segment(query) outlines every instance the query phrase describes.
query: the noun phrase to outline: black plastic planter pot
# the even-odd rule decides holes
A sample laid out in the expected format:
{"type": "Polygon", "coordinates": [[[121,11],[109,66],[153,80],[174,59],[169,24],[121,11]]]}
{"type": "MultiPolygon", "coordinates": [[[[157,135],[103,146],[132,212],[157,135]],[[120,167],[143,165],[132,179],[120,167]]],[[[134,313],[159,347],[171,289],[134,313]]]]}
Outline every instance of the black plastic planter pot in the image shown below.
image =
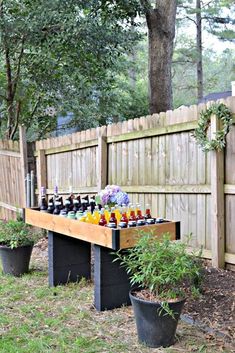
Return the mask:
{"type": "Polygon", "coordinates": [[[143,343],[149,347],[155,348],[160,346],[167,347],[175,343],[175,334],[179,318],[186,299],[183,299],[179,301],[170,303],[169,304],[170,309],[174,312],[174,318],[167,314],[162,308],[160,302],[152,302],[143,300],[133,295],[136,290],[130,290],[130,297],[134,312],[136,323],[139,342],[143,343]]]}
{"type": "Polygon", "coordinates": [[[19,276],[23,274],[28,272],[30,259],[33,247],[33,245],[27,245],[29,246],[24,246],[12,249],[6,246],[0,246],[0,254],[2,262],[3,273],[6,274],[10,274],[15,276],[19,276]]]}

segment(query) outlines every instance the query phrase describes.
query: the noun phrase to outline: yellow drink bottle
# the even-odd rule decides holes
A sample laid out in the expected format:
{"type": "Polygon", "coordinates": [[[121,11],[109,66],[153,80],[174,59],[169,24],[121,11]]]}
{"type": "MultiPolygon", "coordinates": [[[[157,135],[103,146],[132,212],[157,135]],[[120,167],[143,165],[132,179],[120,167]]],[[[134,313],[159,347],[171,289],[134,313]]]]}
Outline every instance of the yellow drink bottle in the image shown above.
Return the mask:
{"type": "Polygon", "coordinates": [[[129,203],[126,214],[128,219],[129,219],[131,210],[132,210],[132,205],[133,204],[129,203]]]}
{"type": "Polygon", "coordinates": [[[89,223],[93,223],[93,218],[91,212],[91,207],[88,207],[87,209],[87,213],[86,217],[85,222],[89,223]]]}
{"type": "Polygon", "coordinates": [[[82,222],[86,222],[87,212],[85,211],[83,215],[80,217],[79,217],[78,221],[82,222]]]}
{"type": "Polygon", "coordinates": [[[93,223],[95,224],[99,224],[100,219],[100,215],[99,208],[98,206],[95,206],[95,209],[92,216],[93,218],[93,223]]]}
{"type": "Polygon", "coordinates": [[[105,218],[108,224],[110,217],[109,206],[105,205],[105,209],[104,212],[105,218]]]}
{"type": "Polygon", "coordinates": [[[118,225],[122,216],[121,211],[120,213],[120,209],[118,205],[115,205],[115,211],[114,211],[117,221],[117,223],[118,225]]]}

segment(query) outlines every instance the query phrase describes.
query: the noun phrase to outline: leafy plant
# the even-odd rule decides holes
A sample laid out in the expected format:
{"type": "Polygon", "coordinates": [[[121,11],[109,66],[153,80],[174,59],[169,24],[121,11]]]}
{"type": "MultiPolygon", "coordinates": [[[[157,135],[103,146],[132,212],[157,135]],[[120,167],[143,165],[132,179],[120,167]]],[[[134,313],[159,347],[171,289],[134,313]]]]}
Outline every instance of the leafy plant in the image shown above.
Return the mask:
{"type": "Polygon", "coordinates": [[[199,282],[198,279],[201,275],[201,261],[193,254],[189,254],[187,251],[187,242],[175,241],[171,241],[169,234],[165,234],[161,237],[156,237],[148,233],[143,233],[139,238],[136,246],[123,252],[117,252],[117,258],[113,261],[120,260],[122,266],[126,267],[127,272],[130,276],[131,285],[137,285],[147,290],[152,298],[162,300],[173,299],[179,296],[182,296],[182,288],[185,283],[189,284],[193,286],[195,282],[199,282]]]}
{"type": "Polygon", "coordinates": [[[8,221],[0,221],[0,245],[4,245],[10,247],[11,249],[16,248],[20,246],[33,245],[35,241],[39,239],[40,235],[33,230],[30,226],[26,224],[21,220],[12,220],[8,221]]]}

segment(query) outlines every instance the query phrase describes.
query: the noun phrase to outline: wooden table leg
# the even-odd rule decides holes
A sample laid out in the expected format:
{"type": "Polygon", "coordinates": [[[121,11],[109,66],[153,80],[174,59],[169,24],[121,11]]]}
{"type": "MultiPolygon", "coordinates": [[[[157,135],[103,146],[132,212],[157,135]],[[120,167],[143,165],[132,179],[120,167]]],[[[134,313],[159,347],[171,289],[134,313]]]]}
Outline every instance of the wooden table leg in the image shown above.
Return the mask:
{"type": "Polygon", "coordinates": [[[104,247],[96,245],[94,245],[94,300],[95,308],[99,311],[108,310],[120,307],[123,305],[130,305],[129,292],[131,285],[127,274],[125,269],[121,267],[119,261],[113,262],[113,260],[116,257],[112,254],[114,251],[104,247]]]}
{"type": "Polygon", "coordinates": [[[49,264],[49,286],[55,286],[61,284],[65,284],[69,282],[77,282],[83,277],[87,279],[90,279],[91,272],[90,267],[91,245],[90,243],[70,237],[57,233],[49,231],[48,234],[48,258],[49,264]]]}

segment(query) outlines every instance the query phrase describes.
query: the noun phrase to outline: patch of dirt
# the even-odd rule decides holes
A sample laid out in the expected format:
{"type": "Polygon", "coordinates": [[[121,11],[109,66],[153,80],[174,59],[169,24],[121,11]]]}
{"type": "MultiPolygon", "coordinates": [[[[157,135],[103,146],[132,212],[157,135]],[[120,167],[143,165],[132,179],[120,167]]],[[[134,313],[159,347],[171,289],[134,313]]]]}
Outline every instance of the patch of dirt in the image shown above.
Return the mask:
{"type": "Polygon", "coordinates": [[[184,308],[184,313],[194,319],[199,325],[201,324],[208,328],[213,330],[213,331],[222,333],[228,338],[235,341],[235,272],[231,271],[221,270],[206,266],[205,268],[204,279],[202,285],[202,294],[198,299],[188,298],[184,308]]]}
{"type": "MultiPolygon", "coordinates": [[[[209,264],[205,264],[204,279],[201,286],[202,290],[202,294],[196,299],[188,297],[183,310],[183,316],[185,316],[189,323],[194,324],[209,334],[213,335],[217,333],[235,344],[235,271],[219,270],[211,267],[209,264]]],[[[37,265],[38,268],[41,264],[45,269],[45,263],[47,262],[48,254],[48,243],[46,238],[42,238],[34,247],[33,254],[33,260],[37,265]]]]}

